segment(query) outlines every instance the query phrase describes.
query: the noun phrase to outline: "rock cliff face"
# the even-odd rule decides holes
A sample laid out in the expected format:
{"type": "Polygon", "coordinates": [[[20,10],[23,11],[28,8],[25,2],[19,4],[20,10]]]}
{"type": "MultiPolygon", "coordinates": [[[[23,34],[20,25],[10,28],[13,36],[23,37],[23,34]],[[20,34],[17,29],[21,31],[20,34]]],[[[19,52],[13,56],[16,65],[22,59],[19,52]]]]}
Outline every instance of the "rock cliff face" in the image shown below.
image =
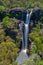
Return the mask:
{"type": "MultiPolygon", "coordinates": [[[[16,9],[16,8],[12,9],[9,12],[11,16],[11,17],[14,17],[18,19],[25,22],[26,19],[27,10],[23,10],[23,9],[18,8],[16,9]]],[[[43,11],[39,9],[36,10],[33,10],[33,12],[31,16],[31,22],[30,22],[31,24],[31,26],[34,25],[35,23],[38,23],[36,21],[39,20],[41,16],[43,16],[43,11]],[[34,23],[34,24],[33,24],[34,23]]]]}

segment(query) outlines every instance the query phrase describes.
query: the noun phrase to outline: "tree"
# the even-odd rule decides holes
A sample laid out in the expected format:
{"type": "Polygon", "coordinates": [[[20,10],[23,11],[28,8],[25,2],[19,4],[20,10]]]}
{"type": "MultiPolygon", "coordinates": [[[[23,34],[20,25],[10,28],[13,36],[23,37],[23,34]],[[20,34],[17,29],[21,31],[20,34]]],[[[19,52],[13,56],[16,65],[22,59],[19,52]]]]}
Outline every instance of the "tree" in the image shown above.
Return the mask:
{"type": "Polygon", "coordinates": [[[5,7],[4,6],[0,6],[0,13],[2,13],[5,9],[5,7]]]}
{"type": "Polygon", "coordinates": [[[3,20],[3,25],[7,28],[13,28],[14,27],[14,23],[11,17],[10,19],[7,15],[3,20]]]}
{"type": "Polygon", "coordinates": [[[2,42],[0,45],[0,64],[5,65],[11,65],[9,64],[14,65],[14,63],[18,55],[18,49],[15,44],[16,43],[10,42],[2,42]]]}
{"type": "Polygon", "coordinates": [[[31,8],[31,7],[35,8],[40,7],[42,10],[43,8],[43,1],[41,0],[42,1],[38,0],[40,1],[36,0],[22,0],[24,1],[20,0],[6,0],[8,1],[4,0],[0,0],[1,5],[3,5],[6,9],[7,10],[8,10],[15,7],[28,8],[26,7],[31,8]],[[34,4],[33,5],[33,3],[34,3],[34,4]]]}

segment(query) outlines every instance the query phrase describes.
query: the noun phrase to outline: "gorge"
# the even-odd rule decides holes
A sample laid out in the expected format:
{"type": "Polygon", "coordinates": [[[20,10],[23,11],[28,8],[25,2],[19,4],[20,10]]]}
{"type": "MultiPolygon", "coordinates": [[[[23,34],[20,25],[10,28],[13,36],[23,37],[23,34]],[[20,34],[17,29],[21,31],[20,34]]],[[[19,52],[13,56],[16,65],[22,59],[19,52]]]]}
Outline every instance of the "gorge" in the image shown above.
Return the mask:
{"type": "Polygon", "coordinates": [[[0,0],[0,65],[43,65],[43,0],[0,0]]]}

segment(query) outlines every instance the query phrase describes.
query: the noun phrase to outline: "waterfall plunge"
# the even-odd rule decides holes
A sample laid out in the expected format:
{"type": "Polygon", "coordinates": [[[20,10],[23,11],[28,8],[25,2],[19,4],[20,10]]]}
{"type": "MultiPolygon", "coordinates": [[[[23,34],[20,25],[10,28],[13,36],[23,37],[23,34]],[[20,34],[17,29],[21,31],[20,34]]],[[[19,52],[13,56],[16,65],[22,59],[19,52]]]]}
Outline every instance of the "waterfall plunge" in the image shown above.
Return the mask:
{"type": "Polygon", "coordinates": [[[25,29],[24,30],[24,34],[22,34],[22,47],[23,51],[25,51],[26,53],[27,47],[28,39],[27,35],[28,37],[29,28],[30,16],[31,18],[32,10],[29,14],[28,11],[26,17],[26,22],[24,24],[25,29]]]}
{"type": "Polygon", "coordinates": [[[22,35],[22,48],[21,52],[20,52],[18,57],[17,58],[18,64],[22,64],[25,60],[28,60],[28,57],[26,53],[27,47],[27,42],[28,44],[27,40],[28,42],[28,37],[27,37],[29,30],[29,25],[30,19],[32,12],[32,11],[29,13],[27,13],[26,18],[26,22],[24,24],[24,30],[21,29],[23,28],[21,24],[20,26],[20,28],[22,35]]]}
{"type": "Polygon", "coordinates": [[[25,24],[25,48],[23,49],[27,49],[27,44],[28,36],[27,38],[28,32],[28,24],[25,24]]]}
{"type": "Polygon", "coordinates": [[[26,17],[25,28],[25,32],[24,30],[25,36],[25,51],[27,48],[27,44],[28,36],[27,38],[28,33],[29,29],[28,31],[29,27],[29,22],[30,18],[28,13],[27,13],[26,17]]]}

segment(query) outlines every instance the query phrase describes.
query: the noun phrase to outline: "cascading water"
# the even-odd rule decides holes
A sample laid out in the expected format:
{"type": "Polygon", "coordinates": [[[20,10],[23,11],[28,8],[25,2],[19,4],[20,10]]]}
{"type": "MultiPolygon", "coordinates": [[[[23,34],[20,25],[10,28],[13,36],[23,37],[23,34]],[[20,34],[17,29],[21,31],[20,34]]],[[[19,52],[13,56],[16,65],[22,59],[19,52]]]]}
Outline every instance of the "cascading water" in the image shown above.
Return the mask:
{"type": "Polygon", "coordinates": [[[29,26],[28,25],[30,19],[29,14],[28,12],[26,16],[25,28],[25,33],[24,31],[25,35],[25,49],[27,49],[27,44],[28,36],[27,38],[28,32],[29,27],[28,29],[29,26]]]}
{"type": "Polygon", "coordinates": [[[25,49],[24,47],[25,51],[27,48],[27,44],[28,36],[27,38],[28,32],[28,24],[25,24],[25,49]]]}
{"type": "Polygon", "coordinates": [[[25,60],[28,60],[28,57],[26,53],[27,47],[27,45],[28,41],[27,43],[28,38],[27,35],[28,37],[29,28],[30,16],[31,18],[32,10],[29,14],[28,11],[26,17],[26,22],[24,24],[24,28],[20,23],[20,27],[22,35],[22,49],[20,53],[19,54],[18,59],[17,57],[18,64],[22,64],[25,60]]]}
{"type": "Polygon", "coordinates": [[[32,10],[29,14],[27,11],[26,19],[26,23],[25,21],[24,26],[25,30],[24,28],[23,40],[22,46],[23,46],[25,47],[21,47],[25,50],[27,49],[27,45],[28,37],[27,37],[29,30],[29,25],[30,19],[32,12],[32,10]]]}
{"type": "Polygon", "coordinates": [[[20,32],[21,30],[22,40],[22,51],[24,48],[24,39],[23,28],[23,23],[20,23],[19,26],[20,32]]]}

